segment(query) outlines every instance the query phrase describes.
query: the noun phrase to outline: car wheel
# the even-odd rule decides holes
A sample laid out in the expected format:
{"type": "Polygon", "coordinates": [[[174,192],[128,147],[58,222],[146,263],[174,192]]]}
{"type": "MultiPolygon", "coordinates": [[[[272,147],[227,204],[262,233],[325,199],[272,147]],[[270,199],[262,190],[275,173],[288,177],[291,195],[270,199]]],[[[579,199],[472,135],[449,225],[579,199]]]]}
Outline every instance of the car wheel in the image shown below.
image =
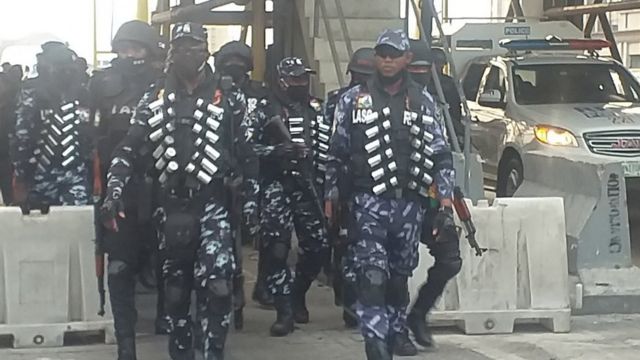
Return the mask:
{"type": "Polygon", "coordinates": [[[512,197],[518,188],[522,183],[524,179],[523,176],[523,166],[521,162],[518,158],[510,158],[504,165],[500,167],[496,195],[499,197],[512,197]]]}

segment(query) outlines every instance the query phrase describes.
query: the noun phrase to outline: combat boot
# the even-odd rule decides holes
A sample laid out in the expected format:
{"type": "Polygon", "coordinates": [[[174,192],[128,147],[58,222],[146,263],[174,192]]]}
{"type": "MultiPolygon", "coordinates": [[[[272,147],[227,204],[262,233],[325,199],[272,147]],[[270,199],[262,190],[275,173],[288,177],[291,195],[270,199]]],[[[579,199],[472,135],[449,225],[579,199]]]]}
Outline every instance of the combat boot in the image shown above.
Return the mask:
{"type": "Polygon", "coordinates": [[[292,302],[294,318],[296,323],[303,324],[309,323],[309,312],[306,306],[306,294],[310,287],[313,280],[306,279],[302,276],[298,275],[295,280],[294,283],[292,295],[292,302]]]}
{"type": "Polygon", "coordinates": [[[376,338],[365,338],[365,349],[367,360],[392,360],[393,356],[390,352],[386,341],[376,338]]]}
{"type": "Polygon", "coordinates": [[[173,347],[170,347],[169,354],[171,359],[174,360],[195,360],[195,351],[192,349],[179,350],[173,347]]]}
{"type": "Polygon", "coordinates": [[[290,296],[286,295],[280,295],[274,297],[274,302],[277,313],[277,318],[274,324],[271,326],[270,331],[271,336],[278,337],[286,336],[294,331],[294,321],[292,309],[291,304],[291,300],[290,296]]]}
{"type": "Polygon", "coordinates": [[[417,355],[418,351],[416,347],[413,343],[409,337],[408,330],[406,330],[400,333],[397,333],[393,336],[391,345],[393,350],[393,353],[398,356],[413,356],[417,355]]]}
{"type": "Polygon", "coordinates": [[[407,318],[407,325],[414,335],[416,342],[420,345],[424,347],[433,347],[434,343],[431,331],[427,324],[426,319],[426,313],[420,311],[413,308],[409,314],[407,318]]]}
{"type": "Polygon", "coordinates": [[[342,317],[346,328],[351,329],[356,328],[359,324],[359,320],[357,316],[351,310],[343,309],[343,313],[342,317]]]}
{"type": "Polygon", "coordinates": [[[136,360],[136,350],[135,337],[125,337],[118,340],[117,348],[118,354],[118,360],[136,360]]]}

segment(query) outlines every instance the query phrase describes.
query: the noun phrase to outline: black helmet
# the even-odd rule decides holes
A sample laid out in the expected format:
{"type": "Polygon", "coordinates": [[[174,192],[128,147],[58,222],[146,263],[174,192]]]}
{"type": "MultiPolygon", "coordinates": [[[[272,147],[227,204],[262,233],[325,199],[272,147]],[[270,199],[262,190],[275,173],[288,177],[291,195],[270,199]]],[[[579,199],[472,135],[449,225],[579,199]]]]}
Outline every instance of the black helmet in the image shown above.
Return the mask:
{"type": "Polygon", "coordinates": [[[129,41],[138,43],[145,47],[153,56],[162,57],[165,52],[165,46],[159,34],[148,24],[142,21],[137,20],[133,20],[125,23],[118,29],[112,41],[112,51],[115,52],[119,42],[125,41],[129,41]]]}
{"type": "Polygon", "coordinates": [[[48,41],[41,45],[42,51],[38,56],[39,61],[48,65],[55,66],[63,66],[75,63],[77,56],[73,50],[69,49],[67,45],[61,42],[55,41],[48,41]]]}
{"type": "Polygon", "coordinates": [[[225,61],[228,57],[236,56],[241,58],[246,61],[249,71],[253,70],[253,59],[252,52],[250,47],[244,43],[239,41],[232,41],[225,44],[214,54],[215,60],[215,66],[217,67],[225,61]]]}
{"type": "Polygon", "coordinates": [[[369,75],[373,74],[375,71],[375,49],[366,47],[365,48],[361,48],[355,51],[348,65],[347,72],[354,72],[369,75]]]}
{"type": "Polygon", "coordinates": [[[442,48],[432,48],[432,56],[433,62],[437,64],[438,65],[444,65],[448,63],[445,52],[442,48]]]}
{"type": "Polygon", "coordinates": [[[432,63],[432,57],[431,52],[428,47],[426,43],[422,40],[410,40],[410,49],[413,54],[413,59],[410,65],[423,66],[430,66],[432,63]]]}

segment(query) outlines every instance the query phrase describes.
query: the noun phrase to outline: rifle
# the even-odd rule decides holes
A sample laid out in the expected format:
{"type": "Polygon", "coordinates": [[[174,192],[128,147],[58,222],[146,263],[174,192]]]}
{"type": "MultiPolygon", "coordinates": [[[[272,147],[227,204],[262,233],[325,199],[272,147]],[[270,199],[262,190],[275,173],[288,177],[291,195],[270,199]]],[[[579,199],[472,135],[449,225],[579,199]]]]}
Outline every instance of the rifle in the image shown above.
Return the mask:
{"type": "Polygon", "coordinates": [[[454,199],[453,204],[457,214],[464,226],[467,234],[467,239],[470,245],[475,251],[475,256],[483,256],[481,255],[489,249],[486,248],[481,248],[475,238],[476,230],[475,226],[472,221],[470,212],[464,200],[464,195],[460,187],[455,186],[454,191],[454,199]]]}
{"type": "Polygon", "coordinates": [[[94,256],[95,254],[95,272],[97,280],[99,298],[100,302],[98,313],[99,316],[104,316],[105,310],[106,297],[104,280],[105,266],[105,251],[103,242],[104,236],[104,229],[100,217],[100,213],[99,209],[102,192],[103,183],[102,180],[102,172],[101,163],[98,151],[94,151],[93,156],[93,196],[95,205],[94,214],[94,225],[96,234],[94,256]]]}
{"type": "Polygon", "coordinates": [[[229,108],[227,99],[234,84],[232,78],[228,76],[219,76],[217,79],[218,87],[222,92],[222,98],[221,105],[228,117],[231,116],[229,129],[230,131],[230,143],[231,173],[226,177],[224,181],[226,189],[229,190],[228,195],[227,202],[231,219],[232,236],[234,241],[233,250],[236,261],[236,271],[233,275],[232,284],[232,303],[234,314],[234,327],[238,330],[242,330],[244,323],[244,317],[243,310],[245,305],[244,284],[244,279],[242,261],[242,245],[241,232],[242,216],[241,185],[243,181],[242,176],[237,174],[237,168],[239,164],[236,151],[236,127],[237,125],[233,113],[229,108]]]}
{"type": "MultiPolygon", "coordinates": [[[[303,163],[303,166],[297,166],[301,175],[294,177],[299,180],[302,180],[311,193],[316,207],[324,228],[327,228],[326,220],[324,216],[323,206],[314,183],[309,159],[302,159],[303,163]]],[[[272,139],[274,144],[291,144],[292,140],[289,131],[280,116],[275,115],[264,125],[264,130],[269,139],[272,139]]]]}

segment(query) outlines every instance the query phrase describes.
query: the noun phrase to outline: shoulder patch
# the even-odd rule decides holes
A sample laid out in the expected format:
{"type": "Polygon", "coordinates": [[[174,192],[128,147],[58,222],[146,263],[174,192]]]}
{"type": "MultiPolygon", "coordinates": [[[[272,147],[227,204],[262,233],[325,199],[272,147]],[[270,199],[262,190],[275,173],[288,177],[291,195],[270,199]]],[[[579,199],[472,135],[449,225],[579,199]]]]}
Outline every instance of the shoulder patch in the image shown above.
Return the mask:
{"type": "Polygon", "coordinates": [[[356,106],[359,109],[368,109],[372,108],[373,104],[372,103],[372,98],[370,94],[366,93],[362,94],[361,94],[357,97],[356,106]]]}
{"type": "Polygon", "coordinates": [[[322,105],[319,99],[313,98],[315,99],[311,99],[310,104],[311,108],[318,112],[322,111],[322,105]]]}

